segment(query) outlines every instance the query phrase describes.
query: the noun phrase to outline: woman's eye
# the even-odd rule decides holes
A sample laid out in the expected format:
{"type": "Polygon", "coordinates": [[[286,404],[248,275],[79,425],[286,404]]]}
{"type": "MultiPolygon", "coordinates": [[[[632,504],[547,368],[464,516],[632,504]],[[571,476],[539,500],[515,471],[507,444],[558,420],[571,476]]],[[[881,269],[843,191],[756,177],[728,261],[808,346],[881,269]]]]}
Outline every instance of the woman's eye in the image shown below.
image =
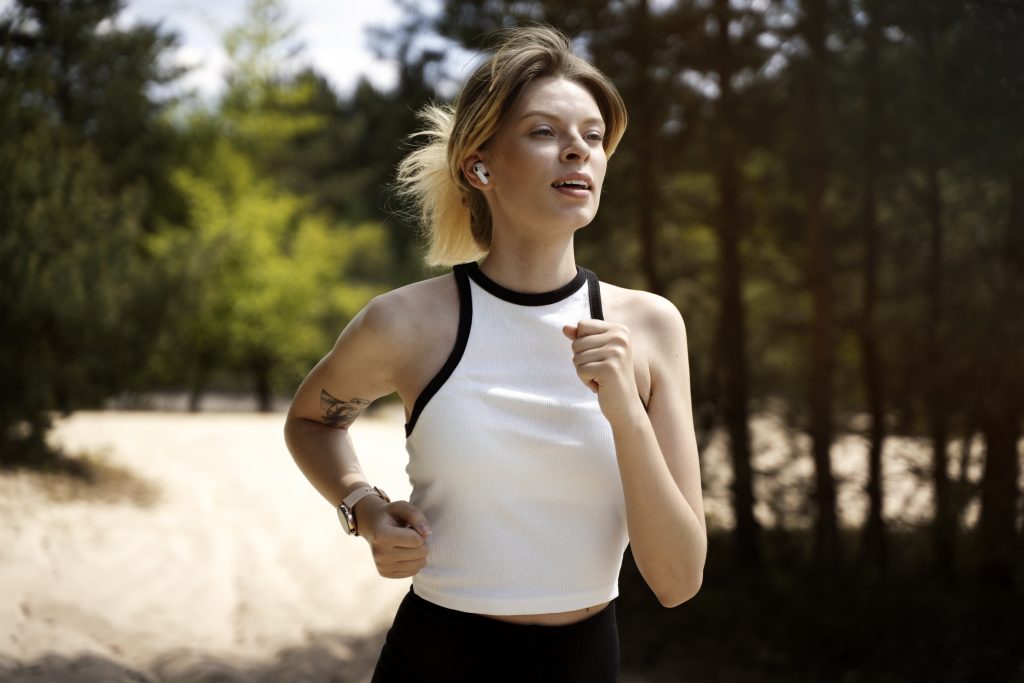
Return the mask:
{"type": "Polygon", "coordinates": [[[543,128],[535,131],[534,132],[535,135],[553,135],[553,131],[551,129],[547,128],[543,128]]]}
{"type": "Polygon", "coordinates": [[[587,134],[587,138],[591,140],[598,141],[602,141],[604,136],[599,132],[595,131],[587,134]]]}

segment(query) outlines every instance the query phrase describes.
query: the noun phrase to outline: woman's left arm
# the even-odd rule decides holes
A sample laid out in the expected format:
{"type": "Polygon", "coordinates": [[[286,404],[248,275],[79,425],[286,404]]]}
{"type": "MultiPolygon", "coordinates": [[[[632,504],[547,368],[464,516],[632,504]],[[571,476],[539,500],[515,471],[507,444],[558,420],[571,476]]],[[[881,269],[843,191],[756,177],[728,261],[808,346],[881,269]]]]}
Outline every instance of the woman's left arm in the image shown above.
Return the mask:
{"type": "Polygon", "coordinates": [[[629,327],[600,320],[582,320],[576,327],[566,326],[562,331],[573,340],[574,362],[579,376],[598,396],[601,408],[612,428],[626,504],[627,525],[632,553],[640,572],[663,606],[674,607],[693,597],[701,587],[707,544],[698,456],[692,410],[685,325],[677,307],[665,298],[646,294],[643,333],[650,348],[651,393],[646,412],[638,394],[634,372],[629,327]]]}

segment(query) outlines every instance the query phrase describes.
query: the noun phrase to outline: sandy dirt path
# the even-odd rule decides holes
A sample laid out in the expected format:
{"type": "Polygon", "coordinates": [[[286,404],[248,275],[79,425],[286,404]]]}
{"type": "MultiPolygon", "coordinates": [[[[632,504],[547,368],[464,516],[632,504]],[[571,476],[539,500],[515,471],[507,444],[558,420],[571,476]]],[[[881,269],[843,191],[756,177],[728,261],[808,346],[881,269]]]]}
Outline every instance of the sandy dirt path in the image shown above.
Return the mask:
{"type": "MultiPolygon", "coordinates": [[[[214,683],[277,681],[355,683],[368,680],[388,624],[410,581],[379,578],[364,540],[343,535],[333,509],[300,474],[283,444],[283,414],[81,412],[58,422],[52,437],[72,454],[86,453],[111,467],[94,486],[66,478],[23,473],[0,474],[0,681],[214,683]]],[[[809,525],[805,502],[813,470],[805,437],[769,418],[754,420],[757,515],[764,524],[809,525]]],[[[363,415],[351,429],[368,480],[383,486],[394,498],[408,498],[401,406],[391,405],[363,415]]],[[[906,439],[889,439],[885,455],[886,515],[891,523],[918,522],[931,516],[926,444],[906,439]]],[[[845,436],[833,448],[840,516],[844,525],[859,526],[863,520],[866,452],[862,438],[845,436]]],[[[710,529],[732,526],[729,487],[731,475],[723,440],[715,438],[701,455],[705,509],[710,529]]],[[[976,484],[981,472],[980,444],[971,444],[968,479],[976,484]]],[[[964,515],[972,522],[978,510],[975,500],[964,515]]],[[[623,682],[641,680],[623,672],[623,682]]],[[[955,459],[950,476],[960,476],[955,459]]]]}
{"type": "MultiPolygon", "coordinates": [[[[145,494],[123,494],[124,483],[112,485],[114,494],[54,501],[61,488],[31,473],[6,474],[0,481],[0,680],[37,681],[354,681],[367,680],[384,632],[410,582],[383,579],[376,573],[366,542],[344,535],[332,507],[304,479],[285,448],[282,435],[283,415],[120,413],[79,413],[59,422],[52,437],[73,453],[90,452],[151,484],[156,499],[147,504],[145,494]]],[[[379,416],[365,415],[351,430],[367,476],[397,498],[408,498],[401,410],[384,409],[379,416]]]]}

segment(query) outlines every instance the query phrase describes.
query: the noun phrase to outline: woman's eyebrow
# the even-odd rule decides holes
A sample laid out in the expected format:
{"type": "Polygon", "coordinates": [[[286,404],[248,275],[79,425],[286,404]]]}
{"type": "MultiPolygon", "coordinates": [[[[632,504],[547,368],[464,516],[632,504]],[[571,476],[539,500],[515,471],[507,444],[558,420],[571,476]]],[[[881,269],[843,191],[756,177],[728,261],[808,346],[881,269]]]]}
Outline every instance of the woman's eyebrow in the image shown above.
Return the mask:
{"type": "MultiPolygon", "coordinates": [[[[562,119],[559,115],[549,112],[538,110],[533,110],[523,115],[520,120],[523,120],[532,116],[538,116],[555,119],[561,121],[562,119]]],[[[604,125],[604,121],[599,117],[590,117],[582,122],[587,125],[594,124],[604,125]]]]}

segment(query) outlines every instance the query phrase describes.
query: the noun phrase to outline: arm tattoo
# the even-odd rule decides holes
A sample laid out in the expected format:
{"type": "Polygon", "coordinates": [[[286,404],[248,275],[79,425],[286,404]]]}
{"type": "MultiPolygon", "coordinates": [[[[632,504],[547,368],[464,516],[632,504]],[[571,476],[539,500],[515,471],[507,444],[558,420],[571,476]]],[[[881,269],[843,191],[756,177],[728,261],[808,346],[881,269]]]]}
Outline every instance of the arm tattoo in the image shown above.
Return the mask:
{"type": "Polygon", "coordinates": [[[348,427],[371,402],[360,398],[353,398],[348,401],[339,400],[322,388],[320,396],[320,401],[323,412],[322,421],[328,425],[339,429],[348,427]]]}

